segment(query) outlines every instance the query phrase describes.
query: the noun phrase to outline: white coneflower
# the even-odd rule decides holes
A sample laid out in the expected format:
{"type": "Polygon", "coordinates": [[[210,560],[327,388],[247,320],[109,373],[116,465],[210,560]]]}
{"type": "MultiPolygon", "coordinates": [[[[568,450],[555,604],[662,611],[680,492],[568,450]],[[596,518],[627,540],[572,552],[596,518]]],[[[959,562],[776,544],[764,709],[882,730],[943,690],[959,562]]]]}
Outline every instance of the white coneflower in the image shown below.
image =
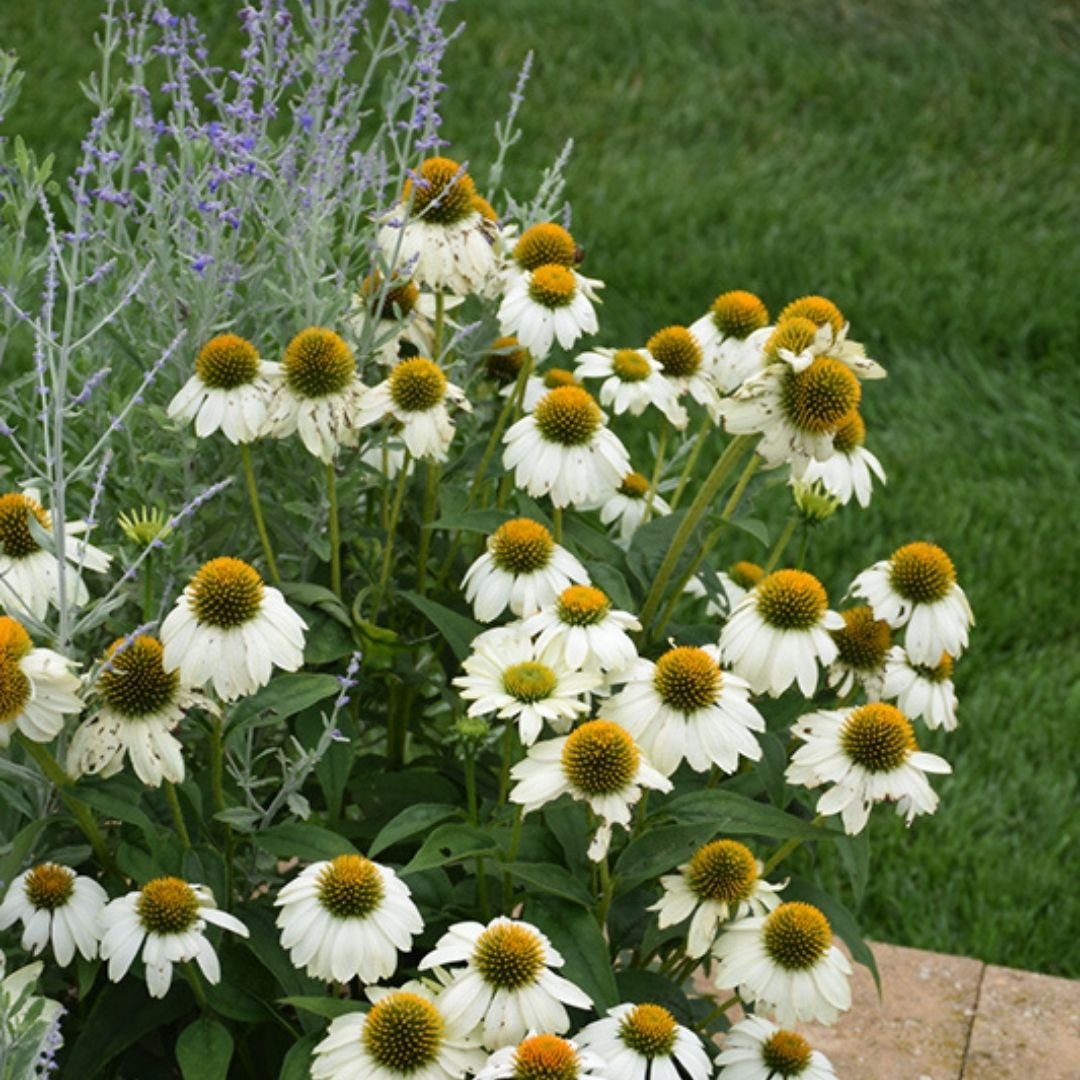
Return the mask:
{"type": "Polygon", "coordinates": [[[530,360],[528,351],[522,347],[516,337],[510,335],[500,337],[494,340],[483,358],[484,369],[486,376],[500,387],[499,393],[504,396],[511,396],[514,392],[522,367],[530,360]]]}
{"type": "Polygon", "coordinates": [[[918,814],[933,813],[940,801],[928,782],[927,773],[951,774],[951,766],[939,756],[919,751],[910,722],[897,707],[881,702],[835,711],[817,711],[801,718],[791,732],[805,743],[795,751],[785,773],[789,782],[812,789],[824,784],[832,785],[818,799],[816,811],[823,815],[840,814],[846,834],[856,834],[865,827],[874,803],[895,800],[897,813],[905,817],[909,826],[918,814]]]}
{"type": "Polygon", "coordinates": [[[205,563],[191,580],[162,624],[163,663],[166,671],[178,670],[183,683],[200,688],[211,681],[218,696],[227,702],[251,693],[270,681],[273,667],[295,672],[303,663],[306,623],[287,603],[279,590],[265,585],[259,573],[246,561],[223,556],[205,563]]]}
{"type": "Polygon", "coordinates": [[[571,1027],[566,1008],[591,1009],[591,997],[553,970],[565,962],[545,935],[532,924],[499,916],[484,925],[476,921],[453,924],[419,964],[420,970],[453,965],[450,983],[439,993],[438,1004],[448,1022],[470,1032],[482,1024],[482,1043],[491,1050],[518,1043],[530,1030],[561,1034],[571,1027]]]}
{"type": "Polygon", "coordinates": [[[714,956],[719,962],[711,974],[717,987],[736,988],[744,1001],[756,1003],[755,1011],[773,1015],[785,1026],[804,1020],[831,1024],[851,1005],[850,962],[833,941],[832,928],[823,913],[811,904],[796,901],[782,903],[766,916],[741,919],[728,926],[715,945],[714,956]]]}
{"type": "Polygon", "coordinates": [[[547,528],[529,518],[517,518],[504,523],[487,539],[487,550],[470,565],[462,581],[467,601],[473,605],[475,617],[483,623],[493,622],[508,606],[513,614],[525,617],[554,602],[571,583],[583,584],[588,581],[587,573],[579,561],[555,541],[547,528]]]}
{"type": "Polygon", "coordinates": [[[624,728],[607,719],[597,719],[583,724],[567,736],[538,743],[529,750],[527,757],[512,768],[511,776],[518,782],[509,794],[510,801],[521,804],[527,814],[566,794],[586,803],[602,821],[588,849],[589,859],[600,862],[606,855],[614,826],[629,827],[632,808],[639,801],[643,788],[670,792],[672,783],[653,767],[624,728]]]}
{"type": "Polygon", "coordinates": [[[891,633],[887,623],[875,617],[872,609],[866,605],[840,612],[845,626],[831,633],[838,650],[836,658],[828,668],[827,683],[842,697],[848,695],[857,685],[861,686],[871,700],[881,699],[886,660],[891,644],[891,633]]]}
{"type": "Polygon", "coordinates": [[[63,730],[65,716],[81,712],[83,704],[78,695],[80,681],[72,671],[72,662],[49,649],[34,647],[28,634],[19,622],[8,616],[0,616],[0,748],[8,747],[15,729],[34,742],[48,743],[63,730]]]}
{"type": "Polygon", "coordinates": [[[672,647],[655,662],[639,658],[621,680],[626,685],[605,704],[605,716],[626,728],[660,771],[669,777],[683,760],[696,772],[706,772],[716,766],[726,773],[736,772],[739,757],[757,761],[763,753],[753,733],[765,730],[765,721],[749,701],[750,688],[744,680],[720,668],[718,647],[672,647]]]}
{"type": "Polygon", "coordinates": [[[689,327],[690,332],[701,345],[705,363],[718,387],[725,392],[732,390],[762,367],[763,346],[773,329],[767,326],[768,312],[766,306],[755,294],[742,290],[732,290],[717,296],[708,312],[689,327]]]}
{"type": "Polygon", "coordinates": [[[327,464],[332,462],[341,446],[355,447],[358,442],[357,413],[367,389],[359,379],[354,353],[335,331],[321,327],[308,327],[295,335],[286,348],[268,410],[267,432],[277,438],[286,438],[298,432],[306,450],[327,464]]]}
{"type": "Polygon", "coordinates": [[[152,880],[141,888],[109,902],[102,912],[100,954],[108,963],[108,978],[116,983],[124,977],[141,948],[148,991],[152,997],[165,997],[171,984],[174,964],[195,961],[209,984],[220,982],[220,964],[214,948],[204,934],[207,922],[246,937],[250,934],[240,920],[216,907],[211,891],[203,885],[192,885],[176,877],[161,877],[152,880]]]}
{"type": "Polygon", "coordinates": [[[586,1026],[577,1036],[581,1045],[593,1051],[605,1062],[609,1076],[625,1080],[678,1080],[708,1080],[712,1071],[710,1061],[698,1036],[689,1029],[677,1023],[671,1013],[661,1005],[647,1004],[621,1004],[610,1009],[605,1017],[586,1026]]]}
{"type": "Polygon", "coordinates": [[[384,220],[378,235],[378,243],[383,256],[389,265],[409,268],[410,277],[420,286],[461,296],[486,292],[498,266],[495,248],[498,236],[497,226],[478,208],[475,184],[469,174],[456,162],[443,156],[424,160],[405,185],[401,200],[384,220]]]}
{"type": "Polygon", "coordinates": [[[557,733],[567,733],[575,720],[590,710],[589,692],[600,686],[603,680],[599,672],[572,666],[564,659],[560,642],[548,642],[542,647],[531,640],[521,625],[487,631],[473,640],[473,653],[462,662],[465,674],[452,680],[461,697],[469,703],[468,716],[480,716],[494,713],[499,718],[517,723],[522,745],[529,746],[537,740],[545,722],[557,733]]]}
{"type": "Polygon", "coordinates": [[[808,1080],[838,1080],[829,1060],[820,1052],[812,1049],[808,1042],[796,1032],[779,1028],[763,1017],[751,1015],[733,1025],[725,1035],[721,1052],[715,1060],[720,1069],[717,1080],[808,1080]]]}
{"type": "MultiPolygon", "coordinates": [[[[383,275],[376,271],[364,279],[344,319],[355,349],[364,349],[379,363],[393,366],[410,349],[417,354],[430,356],[435,346],[434,333],[435,296],[430,293],[422,293],[412,281],[395,278],[385,287],[383,275]]],[[[447,296],[443,298],[443,312],[463,302],[460,297],[447,296]]]]}
{"type": "Polygon", "coordinates": [[[331,860],[312,863],[281,889],[273,904],[280,908],[276,923],[281,930],[281,946],[289,952],[292,963],[312,977],[345,982],[356,976],[366,985],[394,975],[399,953],[411,950],[414,936],[422,932],[424,923],[407,887],[391,869],[354,854],[344,854],[331,860]]]}
{"type": "Polygon", "coordinates": [[[582,334],[594,334],[599,326],[590,295],[593,287],[572,269],[558,264],[546,264],[515,277],[509,286],[497,312],[501,333],[514,335],[539,361],[547,356],[555,339],[565,349],[570,349],[582,334]]]}
{"type": "Polygon", "coordinates": [[[916,542],[901,547],[887,560],[880,561],[857,576],[849,591],[869,602],[877,617],[885,620],[892,628],[907,626],[904,643],[907,653],[914,662],[930,666],[938,664],[943,653],[955,658],[967,647],[969,629],[974,623],[974,617],[965,594],[957,583],[954,565],[944,550],[930,543],[916,542]]]}
{"type": "Polygon", "coordinates": [[[872,492],[872,478],[875,474],[881,483],[886,483],[886,475],[876,456],[864,447],[865,424],[858,412],[854,411],[839,424],[833,436],[833,454],[824,461],[810,460],[802,477],[808,483],[817,482],[845,506],[854,496],[863,508],[869,505],[872,492]]]}
{"type": "Polygon", "coordinates": [[[698,958],[707,954],[721,925],[730,920],[752,915],[765,915],[780,903],[776,895],[784,885],[772,885],[761,878],[763,866],[746,846],[735,840],[721,839],[710,842],[697,850],[690,862],[679,868],[679,874],[661,877],[662,897],[648,909],[658,912],[658,926],[663,928],[677,924],[693,914],[688,931],[686,956],[698,958]]]}
{"type": "Polygon", "coordinates": [[[57,863],[45,862],[19,874],[11,882],[0,908],[0,930],[6,930],[18,920],[23,924],[22,948],[34,955],[41,953],[50,940],[57,963],[62,967],[70,964],[77,950],[88,961],[97,957],[99,938],[99,918],[107,900],[107,894],[98,882],[57,863]]]}
{"type": "Polygon", "coordinates": [[[600,506],[600,518],[602,523],[609,526],[617,524],[619,538],[624,544],[628,544],[637,530],[645,522],[647,510],[654,518],[672,513],[669,504],[655,492],[650,505],[648,498],[650,483],[648,478],[636,471],[629,471],[623,476],[619,485],[600,506]]]}
{"type": "Polygon", "coordinates": [[[576,269],[583,255],[569,231],[559,224],[552,222],[541,222],[526,229],[516,241],[510,253],[509,264],[504,273],[503,292],[518,279],[543,266],[556,265],[572,271],[579,286],[588,298],[596,300],[598,291],[604,287],[604,282],[581,275],[576,269]]]}
{"type": "Polygon", "coordinates": [[[604,380],[600,387],[599,401],[618,415],[629,412],[632,416],[641,416],[650,405],[654,406],[678,429],[686,428],[689,416],[678,400],[679,394],[674,384],[663,376],[660,363],[644,351],[628,348],[618,349],[598,348],[578,355],[576,363],[576,374],[579,379],[595,378],[604,380]]]}
{"type": "MultiPolygon", "coordinates": [[[[764,575],[762,568],[753,562],[742,560],[729,567],[727,571],[720,571],[715,574],[720,587],[720,592],[710,596],[705,613],[712,618],[727,618],[764,575]]],[[[708,597],[709,592],[702,577],[698,575],[689,581],[684,591],[695,597],[708,597]]]]}
{"type": "Polygon", "coordinates": [[[813,323],[817,331],[812,341],[799,349],[786,345],[789,354],[786,358],[798,365],[807,366],[815,356],[825,354],[837,357],[850,367],[862,379],[878,379],[886,377],[886,371],[881,365],[867,356],[865,349],[861,344],[848,339],[849,325],[837,305],[823,296],[809,295],[793,300],[781,311],[777,321],[778,326],[793,319],[803,319],[813,323]]]}
{"type": "Polygon", "coordinates": [[[628,632],[642,628],[639,622],[631,613],[612,609],[610,600],[602,590],[589,585],[573,585],[562,591],[556,601],[522,622],[522,632],[536,637],[536,649],[543,651],[551,645],[572,670],[595,669],[604,672],[618,671],[626,668],[637,659],[637,650],[628,632]]]}
{"type": "MultiPolygon", "coordinates": [[[[44,532],[52,533],[52,520],[41,504],[38,489],[26,488],[23,492],[0,495],[0,610],[16,616],[29,614],[38,620],[43,619],[49,605],[59,606],[60,575],[57,555],[41,545],[31,529],[31,517],[44,532]]],[[[82,607],[89,595],[80,573],[80,567],[102,573],[108,569],[112,556],[85,541],[81,534],[88,530],[84,521],[65,522],[65,550],[64,554],[66,601],[82,607]]]]}
{"type": "Polygon", "coordinates": [[[170,402],[167,414],[171,418],[195,422],[195,433],[203,439],[220,429],[227,439],[234,444],[251,442],[264,433],[272,380],[279,374],[280,364],[262,360],[252,342],[234,334],[223,334],[214,337],[203,346],[196,357],[194,373],[170,402]]]}
{"type": "Polygon", "coordinates": [[[141,635],[131,639],[118,639],[110,648],[92,691],[100,704],[96,712],[76,729],[68,749],[67,770],[74,777],[99,774],[106,778],[120,772],[126,754],[141,782],[156,788],[165,780],[178,785],[185,777],[181,743],[172,733],[189,709],[197,708],[216,716],[221,710],[200,692],[182,684],[179,671],[164,671],[162,644],[154,637],[141,635]]]}
{"type": "MultiPolygon", "coordinates": [[[[521,406],[524,413],[532,413],[540,400],[544,398],[550,390],[566,387],[576,387],[584,390],[583,385],[578,381],[573,371],[563,368],[549,367],[535,374],[530,374],[526,380],[521,406]]],[[[516,385],[507,385],[501,392],[501,396],[511,397],[516,389],[516,385]]]]}
{"type": "Polygon", "coordinates": [[[487,1063],[476,1075],[476,1080],[611,1080],[606,1063],[597,1055],[582,1049],[573,1041],[551,1034],[537,1034],[530,1036],[514,1046],[506,1046],[492,1054],[487,1063]]]}
{"type": "Polygon", "coordinates": [[[447,401],[471,413],[471,406],[460,388],[449,382],[441,368],[431,360],[423,357],[414,357],[397,362],[389,377],[366,394],[357,412],[356,424],[366,426],[390,417],[400,425],[396,432],[414,458],[445,462],[454,433],[454,426],[450,419],[447,401]]]}
{"type": "Polygon", "coordinates": [[[315,1046],[310,1073],[312,1080],[390,1080],[459,1080],[473,1073],[482,1065],[485,1056],[472,1031],[450,1021],[427,987],[417,981],[412,981],[397,989],[370,987],[365,992],[374,1005],[366,1012],[348,1012],[332,1020],[323,1039],[315,1046]]]}
{"type": "Polygon", "coordinates": [[[739,676],[746,679],[754,693],[779,696],[796,680],[804,696],[812,697],[818,682],[818,662],[827,667],[835,660],[838,650],[828,631],[843,629],[843,618],[829,609],[826,591],[813,575],[799,570],[779,570],[763,578],[736,607],[723,627],[720,640],[721,655],[739,676]]]}
{"type": "Polygon", "coordinates": [[[647,355],[659,364],[663,377],[668,380],[679,395],[688,394],[697,402],[706,408],[713,421],[717,420],[720,395],[710,369],[704,363],[704,355],[700,343],[691,331],[684,326],[672,325],[657,331],[647,342],[645,351],[647,355]]]}
{"type": "Polygon", "coordinates": [[[889,700],[896,700],[901,711],[911,719],[922,718],[930,730],[941,728],[947,731],[956,730],[958,700],[952,680],[953,662],[949,654],[943,654],[938,664],[933,666],[913,663],[902,647],[896,646],[889,651],[885,661],[883,685],[879,697],[889,700]]]}
{"type": "Polygon", "coordinates": [[[520,419],[504,434],[503,467],[513,471],[516,485],[534,496],[548,495],[556,507],[585,506],[602,502],[613,494],[630,468],[629,456],[622,442],[606,427],[604,415],[587,391],[574,387],[553,389],[538,402],[533,413],[520,419]]]}

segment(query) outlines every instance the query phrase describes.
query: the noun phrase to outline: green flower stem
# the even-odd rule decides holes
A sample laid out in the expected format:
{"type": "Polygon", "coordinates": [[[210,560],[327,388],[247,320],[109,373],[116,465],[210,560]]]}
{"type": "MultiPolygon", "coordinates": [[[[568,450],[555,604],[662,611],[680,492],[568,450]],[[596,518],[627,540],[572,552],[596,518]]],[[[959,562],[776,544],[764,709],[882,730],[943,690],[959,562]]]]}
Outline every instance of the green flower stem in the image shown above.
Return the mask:
{"type": "Polygon", "coordinates": [[[719,523],[708,536],[687,569],[679,578],[673,590],[672,595],[660,617],[655,630],[650,634],[654,639],[660,640],[678,605],[684,594],[685,587],[697,573],[700,567],[719,539],[742,497],[760,462],[760,458],[755,454],[749,458],[737,484],[722,512],[719,523]]]}
{"type": "Polygon", "coordinates": [[[433,359],[436,363],[440,363],[444,333],[445,311],[445,301],[444,294],[437,290],[435,298],[436,305],[433,326],[433,359]]]}
{"type": "Polygon", "coordinates": [[[553,509],[553,537],[556,543],[561,543],[563,538],[563,512],[561,507],[555,506],[553,509]]]}
{"type": "Polygon", "coordinates": [[[680,525],[654,580],[640,616],[645,633],[649,633],[649,628],[663,598],[669,581],[687,544],[700,520],[707,512],[712,502],[747,447],[752,445],[754,436],[736,436],[728,445],[699,490],[680,525]]]}
{"type": "Polygon", "coordinates": [[[379,579],[377,584],[371,618],[372,622],[377,623],[389,580],[392,563],[395,536],[408,476],[411,457],[407,449],[398,476],[395,494],[390,511],[379,579]]]}
{"type": "Polygon", "coordinates": [[[212,1011],[208,1002],[198,974],[192,962],[183,962],[180,966],[181,970],[191,989],[197,1005],[201,1012],[207,1013],[212,1011]]]}
{"type": "Polygon", "coordinates": [[[804,521],[803,523],[802,536],[797,564],[797,568],[801,570],[804,568],[808,551],[812,528],[810,522],[804,521]]]}
{"type": "MultiPolygon", "coordinates": [[[[210,741],[210,749],[211,787],[215,812],[223,812],[226,808],[224,792],[224,718],[220,716],[214,718],[210,741]]],[[[231,910],[233,894],[233,866],[234,846],[232,829],[226,822],[222,822],[224,833],[226,895],[224,899],[225,910],[231,910]]]]}
{"type": "Polygon", "coordinates": [[[515,725],[513,721],[508,721],[503,739],[502,758],[498,798],[498,804],[500,808],[506,804],[509,790],[510,770],[512,762],[513,744],[515,725]]]}
{"type": "MultiPolygon", "coordinates": [[[[479,809],[476,785],[475,746],[471,743],[467,743],[465,749],[465,775],[468,815],[470,823],[475,826],[479,824],[479,809]]],[[[476,856],[475,863],[478,901],[483,922],[487,922],[490,917],[490,904],[488,894],[486,870],[484,856],[476,856]]]]}
{"type": "Polygon", "coordinates": [[[51,781],[90,843],[100,864],[109,872],[118,876],[122,876],[89,807],[72,793],[73,781],[56,760],[46,746],[27,738],[22,732],[18,732],[18,738],[22,746],[38,765],[44,775],[51,781]]]}
{"type": "Polygon", "coordinates": [[[800,519],[799,515],[793,514],[789,519],[783,531],[778,538],[763,569],[764,574],[769,574],[777,567],[798,526],[800,519]]]}
{"type": "Polygon", "coordinates": [[[175,828],[184,849],[190,849],[191,845],[190,837],[179,801],[176,787],[171,781],[165,780],[163,784],[163,790],[173,818],[175,828]]]}
{"type": "Polygon", "coordinates": [[[340,600],[342,596],[342,581],[340,527],[336,486],[335,464],[331,462],[326,465],[326,480],[329,509],[329,538],[331,550],[331,588],[340,600]]]}
{"type": "Polygon", "coordinates": [[[433,531],[431,524],[435,518],[439,480],[441,473],[441,467],[438,462],[428,461],[426,468],[426,483],[418,553],[417,592],[422,596],[426,592],[428,562],[433,531]]]}
{"type": "Polygon", "coordinates": [[[154,559],[152,550],[149,550],[146,555],[143,571],[143,600],[142,607],[144,623],[149,623],[153,620],[154,604],[153,583],[154,579],[153,572],[154,559]]]}
{"type": "MultiPolygon", "coordinates": [[[[521,841],[523,821],[523,808],[519,803],[515,808],[515,814],[507,857],[507,863],[513,863],[517,856],[521,841]]],[[[502,886],[503,896],[503,907],[504,913],[509,915],[513,909],[513,884],[511,874],[507,871],[503,876],[502,886]]]]}
{"type": "Polygon", "coordinates": [[[659,482],[663,472],[667,446],[672,425],[670,421],[665,417],[660,431],[654,466],[646,498],[644,521],[650,520],[659,482]]]}
{"type": "Polygon", "coordinates": [[[710,416],[706,413],[702,420],[700,429],[682,470],[674,493],[669,504],[672,510],[676,509],[686,488],[698,459],[703,449],[710,431],[714,425],[710,416]]]}
{"type": "Polygon", "coordinates": [[[244,474],[254,521],[263,548],[263,552],[271,579],[275,585],[280,584],[281,578],[263,516],[250,450],[246,442],[239,445],[244,474]]]}
{"type": "Polygon", "coordinates": [[[740,1003],[740,998],[737,993],[719,1004],[694,1025],[699,1033],[704,1033],[710,1024],[722,1016],[730,1009],[734,1007],[740,1003]]]}
{"type": "MultiPolygon", "coordinates": [[[[792,837],[785,842],[769,859],[764,866],[760,876],[764,878],[803,843],[803,837],[792,837]]],[[[817,814],[811,824],[818,827],[823,820],[823,815],[817,814]]]]}
{"type": "Polygon", "coordinates": [[[601,929],[606,928],[606,922],[615,891],[616,878],[610,874],[607,854],[599,864],[600,897],[596,915],[601,929]]]}
{"type": "MultiPolygon", "coordinates": [[[[534,366],[532,357],[530,353],[520,369],[514,391],[512,395],[513,406],[510,427],[521,418],[523,411],[523,404],[529,376],[534,366]]],[[[508,469],[501,479],[497,493],[496,506],[499,510],[503,508],[512,488],[512,474],[508,469]]]]}
{"type": "MultiPolygon", "coordinates": [[[[516,388],[514,393],[506,396],[490,435],[483,454],[472,479],[465,506],[466,510],[470,510],[481,494],[488,469],[497,447],[506,428],[515,404],[516,388]]],[[[528,366],[523,363],[522,372],[528,366]]]]}

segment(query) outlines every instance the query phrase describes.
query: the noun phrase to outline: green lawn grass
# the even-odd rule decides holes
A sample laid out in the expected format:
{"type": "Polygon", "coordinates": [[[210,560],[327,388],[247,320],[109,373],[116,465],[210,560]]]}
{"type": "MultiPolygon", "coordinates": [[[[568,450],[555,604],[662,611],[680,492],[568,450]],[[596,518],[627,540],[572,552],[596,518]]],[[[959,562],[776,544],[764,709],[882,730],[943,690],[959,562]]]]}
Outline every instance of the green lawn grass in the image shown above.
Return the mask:
{"type": "MultiPolygon", "coordinates": [[[[587,270],[608,281],[601,323],[604,343],[637,344],[662,324],[691,321],[723,289],[742,287],[759,292],[774,310],[794,295],[819,291],[836,299],[891,378],[866,390],[869,442],[889,470],[890,484],[865,513],[851,507],[820,532],[809,556],[837,599],[857,570],[912,538],[939,541],[952,553],[979,620],[971,649],[957,668],[962,727],[927,744],[951,760],[956,774],[940,783],[941,810],[910,829],[880,810],[872,828],[873,877],[859,916],[871,936],[1061,974],[1080,975],[1075,919],[1080,694],[1076,653],[1075,507],[1080,503],[1074,452],[1079,445],[1077,177],[1080,17],[1069,6],[1004,0],[814,0],[810,3],[722,0],[543,0],[461,1],[451,10],[470,24],[449,62],[446,134],[482,181],[492,151],[491,131],[527,49],[537,50],[536,72],[522,116],[527,135],[515,150],[507,174],[517,189],[573,135],[578,145],[568,173],[576,234],[588,253],[587,270]]],[[[75,145],[84,117],[76,82],[87,71],[91,4],[50,1],[0,10],[0,41],[22,53],[29,78],[15,122],[41,150],[75,145]]],[[[206,1],[175,6],[210,11],[218,28],[226,5],[206,1]]]]}

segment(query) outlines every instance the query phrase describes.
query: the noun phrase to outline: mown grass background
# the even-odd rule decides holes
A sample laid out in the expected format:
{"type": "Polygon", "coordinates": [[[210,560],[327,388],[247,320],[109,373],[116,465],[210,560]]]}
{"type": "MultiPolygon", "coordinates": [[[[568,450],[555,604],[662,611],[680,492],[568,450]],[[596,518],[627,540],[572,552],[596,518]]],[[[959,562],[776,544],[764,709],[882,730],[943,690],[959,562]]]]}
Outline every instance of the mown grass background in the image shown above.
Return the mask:
{"type": "MultiPolygon", "coordinates": [[[[825,577],[835,601],[857,570],[911,539],[930,538],[950,550],[978,617],[972,648],[957,667],[962,728],[926,742],[953,762],[956,775],[940,783],[941,810],[908,831],[886,811],[874,816],[871,884],[859,914],[869,936],[1023,967],[1080,976],[1076,892],[1080,873],[1076,778],[1080,747],[1076,546],[1080,245],[1077,226],[1080,13],[1074,5],[1013,0],[651,0],[500,0],[461,0],[450,12],[470,24],[449,58],[445,132],[481,182],[492,153],[491,121],[500,114],[527,49],[538,58],[508,176],[519,191],[571,135],[578,144],[568,172],[576,235],[588,252],[587,270],[608,282],[602,314],[603,342],[635,345],[663,324],[690,321],[723,289],[757,290],[775,311],[792,296],[819,291],[834,298],[891,377],[864,395],[871,445],[885,463],[891,481],[866,513],[850,507],[816,537],[808,565],[825,577]]],[[[76,85],[94,62],[90,41],[97,5],[91,0],[40,0],[31,5],[0,4],[0,44],[20,52],[29,77],[11,126],[69,163],[88,115],[76,85]]],[[[233,36],[236,4],[191,0],[173,6],[200,12],[217,40],[233,36]]],[[[730,558],[760,554],[731,547],[730,558]]]]}

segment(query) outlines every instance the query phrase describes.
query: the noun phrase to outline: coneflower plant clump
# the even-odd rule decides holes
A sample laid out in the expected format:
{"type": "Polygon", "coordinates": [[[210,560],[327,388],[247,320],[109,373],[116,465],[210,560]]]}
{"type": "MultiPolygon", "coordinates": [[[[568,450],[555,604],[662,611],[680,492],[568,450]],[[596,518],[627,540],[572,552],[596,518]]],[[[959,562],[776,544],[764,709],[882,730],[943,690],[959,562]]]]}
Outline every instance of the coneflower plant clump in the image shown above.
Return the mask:
{"type": "MultiPolygon", "coordinates": [[[[98,71],[84,84],[95,113],[72,175],[55,177],[14,132],[0,140],[0,786],[0,947],[0,1076],[267,1077],[464,1079],[833,1076],[796,1027],[835,1020],[851,1006],[851,963],[874,963],[825,867],[848,867],[855,895],[866,886],[868,818],[893,811],[908,825],[938,809],[948,762],[935,752],[959,721],[953,678],[973,622],[958,567],[933,536],[819,566],[813,536],[832,518],[884,497],[885,476],[861,409],[886,373],[843,314],[844,297],[755,295],[737,281],[701,279],[698,302],[663,314],[647,340],[624,340],[603,324],[605,281],[618,286],[619,264],[598,245],[586,257],[571,230],[562,174],[570,147],[523,193],[503,183],[532,59],[525,57],[491,147],[452,146],[442,133],[443,56],[461,29],[445,21],[447,1],[255,0],[237,12],[245,42],[239,56],[219,62],[196,21],[159,1],[102,7],[98,71]]],[[[0,117],[11,109],[21,76],[9,58],[0,61],[0,117]]]]}

